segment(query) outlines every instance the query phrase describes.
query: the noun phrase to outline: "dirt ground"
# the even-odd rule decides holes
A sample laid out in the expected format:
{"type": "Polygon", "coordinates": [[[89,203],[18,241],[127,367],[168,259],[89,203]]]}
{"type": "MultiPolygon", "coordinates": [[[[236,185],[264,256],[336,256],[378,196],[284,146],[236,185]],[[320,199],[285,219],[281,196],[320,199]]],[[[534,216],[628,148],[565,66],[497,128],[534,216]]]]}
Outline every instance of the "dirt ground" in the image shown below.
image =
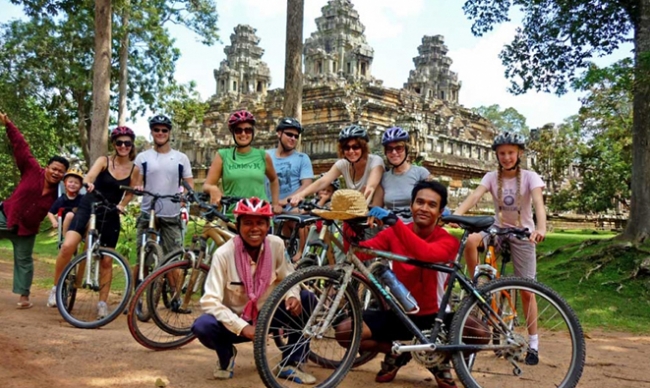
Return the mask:
{"type": "MultiPolygon", "coordinates": [[[[17,296],[11,293],[12,263],[2,257],[0,264],[0,381],[3,388],[26,387],[139,387],[154,388],[159,378],[170,388],[192,387],[197,388],[221,386],[234,387],[262,387],[253,361],[251,344],[239,345],[235,377],[226,384],[213,380],[211,374],[215,358],[212,352],[204,348],[196,341],[178,350],[166,352],[153,352],[138,345],[131,337],[123,316],[104,328],[96,330],[82,330],[71,327],[61,318],[57,310],[45,307],[48,289],[34,287],[32,298],[34,308],[27,310],[16,310],[17,296]]],[[[580,383],[580,387],[650,387],[647,362],[650,355],[650,336],[636,336],[624,333],[589,331],[587,341],[587,363],[580,383]]],[[[401,387],[435,387],[430,374],[424,368],[412,362],[401,370],[394,382],[384,386],[401,387]]],[[[355,388],[379,385],[374,382],[374,376],[379,367],[379,358],[349,373],[341,387],[355,388]]],[[[36,278],[44,279],[51,276],[46,266],[37,262],[36,278]]]]}

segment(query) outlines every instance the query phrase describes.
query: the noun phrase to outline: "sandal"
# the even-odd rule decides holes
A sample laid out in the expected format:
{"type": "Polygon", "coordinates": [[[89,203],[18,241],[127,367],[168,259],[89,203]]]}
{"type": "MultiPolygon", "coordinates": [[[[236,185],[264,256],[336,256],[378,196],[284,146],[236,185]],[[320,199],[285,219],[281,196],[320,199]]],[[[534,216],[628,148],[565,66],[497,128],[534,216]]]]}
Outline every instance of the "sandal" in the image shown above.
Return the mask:
{"type": "Polygon", "coordinates": [[[25,301],[21,302],[17,302],[17,309],[29,309],[33,307],[33,303],[32,303],[28,301],[25,301]]]}
{"type": "Polygon", "coordinates": [[[398,356],[394,356],[389,354],[386,355],[384,360],[381,364],[381,370],[377,374],[375,380],[376,382],[381,383],[389,382],[393,381],[396,375],[400,368],[408,363],[411,359],[411,353],[403,353],[398,356]]]}

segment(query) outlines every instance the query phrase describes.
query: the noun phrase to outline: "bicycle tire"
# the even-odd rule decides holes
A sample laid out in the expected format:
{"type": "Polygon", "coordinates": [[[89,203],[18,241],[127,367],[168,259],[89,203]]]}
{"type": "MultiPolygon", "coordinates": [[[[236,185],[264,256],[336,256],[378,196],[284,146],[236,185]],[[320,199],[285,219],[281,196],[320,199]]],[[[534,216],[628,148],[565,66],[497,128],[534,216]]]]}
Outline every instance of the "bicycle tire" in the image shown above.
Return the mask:
{"type": "MultiPolygon", "coordinates": [[[[99,248],[93,253],[93,257],[101,256],[111,258],[113,262],[111,266],[111,280],[107,286],[116,284],[118,288],[113,294],[102,285],[96,290],[90,291],[100,293],[99,289],[107,291],[111,300],[107,302],[107,306],[116,306],[105,317],[97,318],[96,306],[92,306],[95,300],[92,296],[80,301],[78,283],[83,280],[83,274],[79,275],[78,266],[85,267],[86,263],[86,252],[82,253],[73,258],[64,269],[58,282],[56,291],[57,309],[65,321],[78,328],[91,329],[101,327],[115,320],[127,306],[132,289],[132,277],[129,265],[125,258],[115,251],[107,248],[99,248]],[[121,270],[124,275],[124,280],[115,281],[114,266],[121,270]],[[72,303],[68,300],[72,284],[74,284],[74,302],[72,303]],[[83,302],[91,307],[83,309],[77,305],[83,302]],[[72,315],[78,312],[78,316],[72,315]],[[95,319],[91,319],[94,313],[95,319]]],[[[91,265],[97,265],[97,259],[93,259],[91,265]]]]}
{"type": "MultiPolygon", "coordinates": [[[[350,287],[355,287],[358,297],[368,292],[371,294],[368,298],[364,295],[364,299],[360,298],[360,304],[362,312],[369,308],[375,309],[386,310],[387,306],[376,287],[360,273],[354,272],[350,287]]],[[[353,362],[352,368],[360,367],[374,359],[380,353],[377,351],[364,351],[358,353],[353,362]]],[[[309,360],[322,367],[330,369],[338,367],[339,362],[325,358],[312,351],[309,355],[309,360]]]]}
{"type": "MultiPolygon", "coordinates": [[[[195,336],[191,331],[191,323],[181,333],[177,329],[171,330],[161,317],[155,302],[155,288],[165,281],[165,277],[170,271],[181,270],[192,268],[192,264],[189,260],[172,262],[157,269],[138,287],[129,307],[127,319],[129,331],[135,340],[141,345],[149,349],[156,350],[169,350],[178,348],[194,340],[195,336]],[[142,322],[138,320],[135,312],[135,308],[137,301],[144,298],[149,305],[152,317],[151,322],[142,322]]],[[[204,264],[201,264],[198,269],[206,274],[210,268],[204,264]]],[[[188,322],[193,322],[193,318],[184,320],[188,322]]],[[[200,309],[197,308],[195,313],[201,313],[200,309]]],[[[169,309],[169,307],[161,307],[164,309],[169,309]]],[[[158,298],[162,298],[159,294],[158,298]]]]}
{"type": "MultiPolygon", "coordinates": [[[[149,276],[149,274],[153,272],[159,263],[163,260],[164,256],[162,247],[155,241],[149,239],[144,247],[145,251],[145,256],[143,272],[144,278],[139,281],[141,282],[149,276]]],[[[141,302],[136,307],[136,315],[143,323],[151,319],[151,313],[145,308],[141,302]]]]}
{"type": "Polygon", "coordinates": [[[487,346],[485,352],[480,351],[472,355],[471,367],[465,360],[467,355],[456,351],[452,356],[456,374],[464,386],[470,388],[514,385],[522,387],[551,387],[572,388],[578,384],[584,367],[586,349],[582,328],[575,313],[564,299],[549,287],[530,279],[503,277],[487,284],[477,291],[488,302],[481,302],[472,294],[463,300],[451,324],[451,344],[463,344],[463,328],[472,328],[466,325],[471,315],[476,319],[482,319],[483,325],[491,325],[493,329],[485,328],[485,338],[488,345],[499,325],[485,323],[494,319],[493,312],[481,318],[480,314],[486,310],[480,308],[489,306],[491,298],[502,291],[517,292],[525,291],[532,293],[538,310],[536,325],[539,338],[540,349],[551,348],[552,358],[543,359],[536,365],[525,365],[522,353],[528,350],[527,325],[511,329],[499,329],[505,339],[487,346]],[[502,357],[495,356],[494,346],[503,344],[502,357]],[[481,363],[491,363],[489,367],[483,368],[476,366],[479,359],[481,363]],[[548,314],[551,316],[540,319],[540,314],[548,314]],[[567,334],[558,333],[565,326],[567,334]],[[502,381],[508,376],[517,380],[502,381]],[[525,379],[517,378],[520,374],[525,374],[525,379]],[[514,330],[525,331],[522,335],[514,330]]]}
{"type": "MultiPolygon", "coordinates": [[[[327,282],[332,285],[340,284],[343,273],[334,269],[325,267],[312,267],[294,273],[282,281],[278,287],[273,291],[265,303],[258,317],[254,341],[254,354],[257,370],[264,384],[268,387],[278,388],[284,386],[276,380],[275,367],[283,365],[282,361],[277,365],[270,365],[266,355],[272,356],[269,352],[267,337],[273,332],[272,324],[277,311],[284,310],[284,302],[287,292],[294,287],[301,287],[302,282],[307,282],[311,279],[316,282],[327,282]]],[[[361,307],[356,293],[351,288],[347,287],[343,294],[347,303],[339,303],[336,308],[346,312],[345,317],[353,319],[350,343],[349,347],[343,348],[336,344],[339,349],[345,349],[343,358],[336,368],[334,372],[316,386],[321,387],[335,387],[342,381],[351,368],[360,345],[362,325],[361,307]]],[[[313,350],[314,338],[312,334],[310,346],[313,350]]],[[[329,301],[325,294],[320,295],[329,301]]],[[[311,332],[305,329],[305,333],[311,332]]],[[[329,308],[325,307],[325,312],[329,308]]]]}

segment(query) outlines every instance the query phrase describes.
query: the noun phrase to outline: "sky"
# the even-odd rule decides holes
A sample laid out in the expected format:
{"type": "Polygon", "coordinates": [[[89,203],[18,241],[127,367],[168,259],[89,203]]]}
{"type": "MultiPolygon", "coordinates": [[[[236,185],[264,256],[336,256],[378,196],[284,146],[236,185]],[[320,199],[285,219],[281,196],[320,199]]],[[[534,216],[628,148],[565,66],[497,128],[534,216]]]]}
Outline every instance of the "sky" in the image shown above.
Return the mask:
{"type": "MultiPolygon", "coordinates": [[[[504,45],[510,42],[519,23],[513,16],[513,22],[498,25],[492,32],[478,38],[471,34],[471,23],[462,11],[463,1],[435,0],[351,0],[365,28],[365,35],[374,52],[372,75],[384,82],[384,86],[401,88],[408,78],[409,71],[414,69],[413,59],[418,53],[417,49],[424,35],[443,35],[452,63],[451,70],[457,73],[462,84],[459,96],[459,103],[468,108],[498,104],[502,109],[513,107],[527,118],[528,127],[535,128],[552,122],[557,123],[578,112],[580,95],[572,92],[560,97],[552,94],[531,92],[516,97],[508,92],[509,81],[504,76],[505,69],[498,56],[504,45]]],[[[266,51],[262,58],[270,67],[272,80],[270,89],[283,87],[286,10],[286,0],[215,0],[219,19],[220,42],[211,47],[203,46],[196,35],[181,26],[170,26],[170,32],[182,54],[177,63],[176,78],[181,84],[194,80],[203,100],[214,94],[216,87],[213,72],[225,58],[224,47],[230,44],[230,37],[236,24],[248,24],[257,30],[256,35],[261,38],[259,45],[266,51]]],[[[305,6],[304,40],[317,30],[315,22],[327,0],[304,0],[305,6]]],[[[10,4],[8,0],[0,0],[0,24],[23,15],[21,8],[10,4]]],[[[627,45],[609,56],[594,60],[598,65],[604,66],[631,55],[632,45],[627,45]]],[[[144,135],[147,131],[146,119],[142,118],[133,123],[137,132],[144,135]]]]}

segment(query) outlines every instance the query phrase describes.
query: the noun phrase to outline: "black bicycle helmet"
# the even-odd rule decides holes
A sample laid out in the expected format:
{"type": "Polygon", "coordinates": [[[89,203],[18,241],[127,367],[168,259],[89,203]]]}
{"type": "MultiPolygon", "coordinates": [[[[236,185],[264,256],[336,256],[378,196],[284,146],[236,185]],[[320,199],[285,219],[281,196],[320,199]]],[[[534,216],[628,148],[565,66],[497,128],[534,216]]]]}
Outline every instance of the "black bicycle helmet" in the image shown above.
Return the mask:
{"type": "Polygon", "coordinates": [[[283,117],[285,118],[281,118],[276,129],[276,131],[278,131],[288,129],[295,129],[300,133],[298,134],[302,134],[304,130],[300,123],[297,119],[290,117],[283,117]]]}
{"type": "Polygon", "coordinates": [[[366,129],[356,124],[351,125],[344,128],[340,131],[338,140],[341,142],[351,139],[356,138],[361,138],[369,142],[369,137],[366,129]]]}
{"type": "Polygon", "coordinates": [[[155,125],[161,125],[165,126],[169,129],[171,130],[172,128],[172,123],[170,119],[167,116],[163,115],[154,115],[149,121],[149,127],[151,128],[155,125]]]}
{"type": "Polygon", "coordinates": [[[517,133],[505,131],[497,135],[494,140],[492,146],[492,150],[496,150],[498,146],[503,145],[518,145],[521,149],[525,149],[525,145],[526,141],[523,135],[517,133]]]}

